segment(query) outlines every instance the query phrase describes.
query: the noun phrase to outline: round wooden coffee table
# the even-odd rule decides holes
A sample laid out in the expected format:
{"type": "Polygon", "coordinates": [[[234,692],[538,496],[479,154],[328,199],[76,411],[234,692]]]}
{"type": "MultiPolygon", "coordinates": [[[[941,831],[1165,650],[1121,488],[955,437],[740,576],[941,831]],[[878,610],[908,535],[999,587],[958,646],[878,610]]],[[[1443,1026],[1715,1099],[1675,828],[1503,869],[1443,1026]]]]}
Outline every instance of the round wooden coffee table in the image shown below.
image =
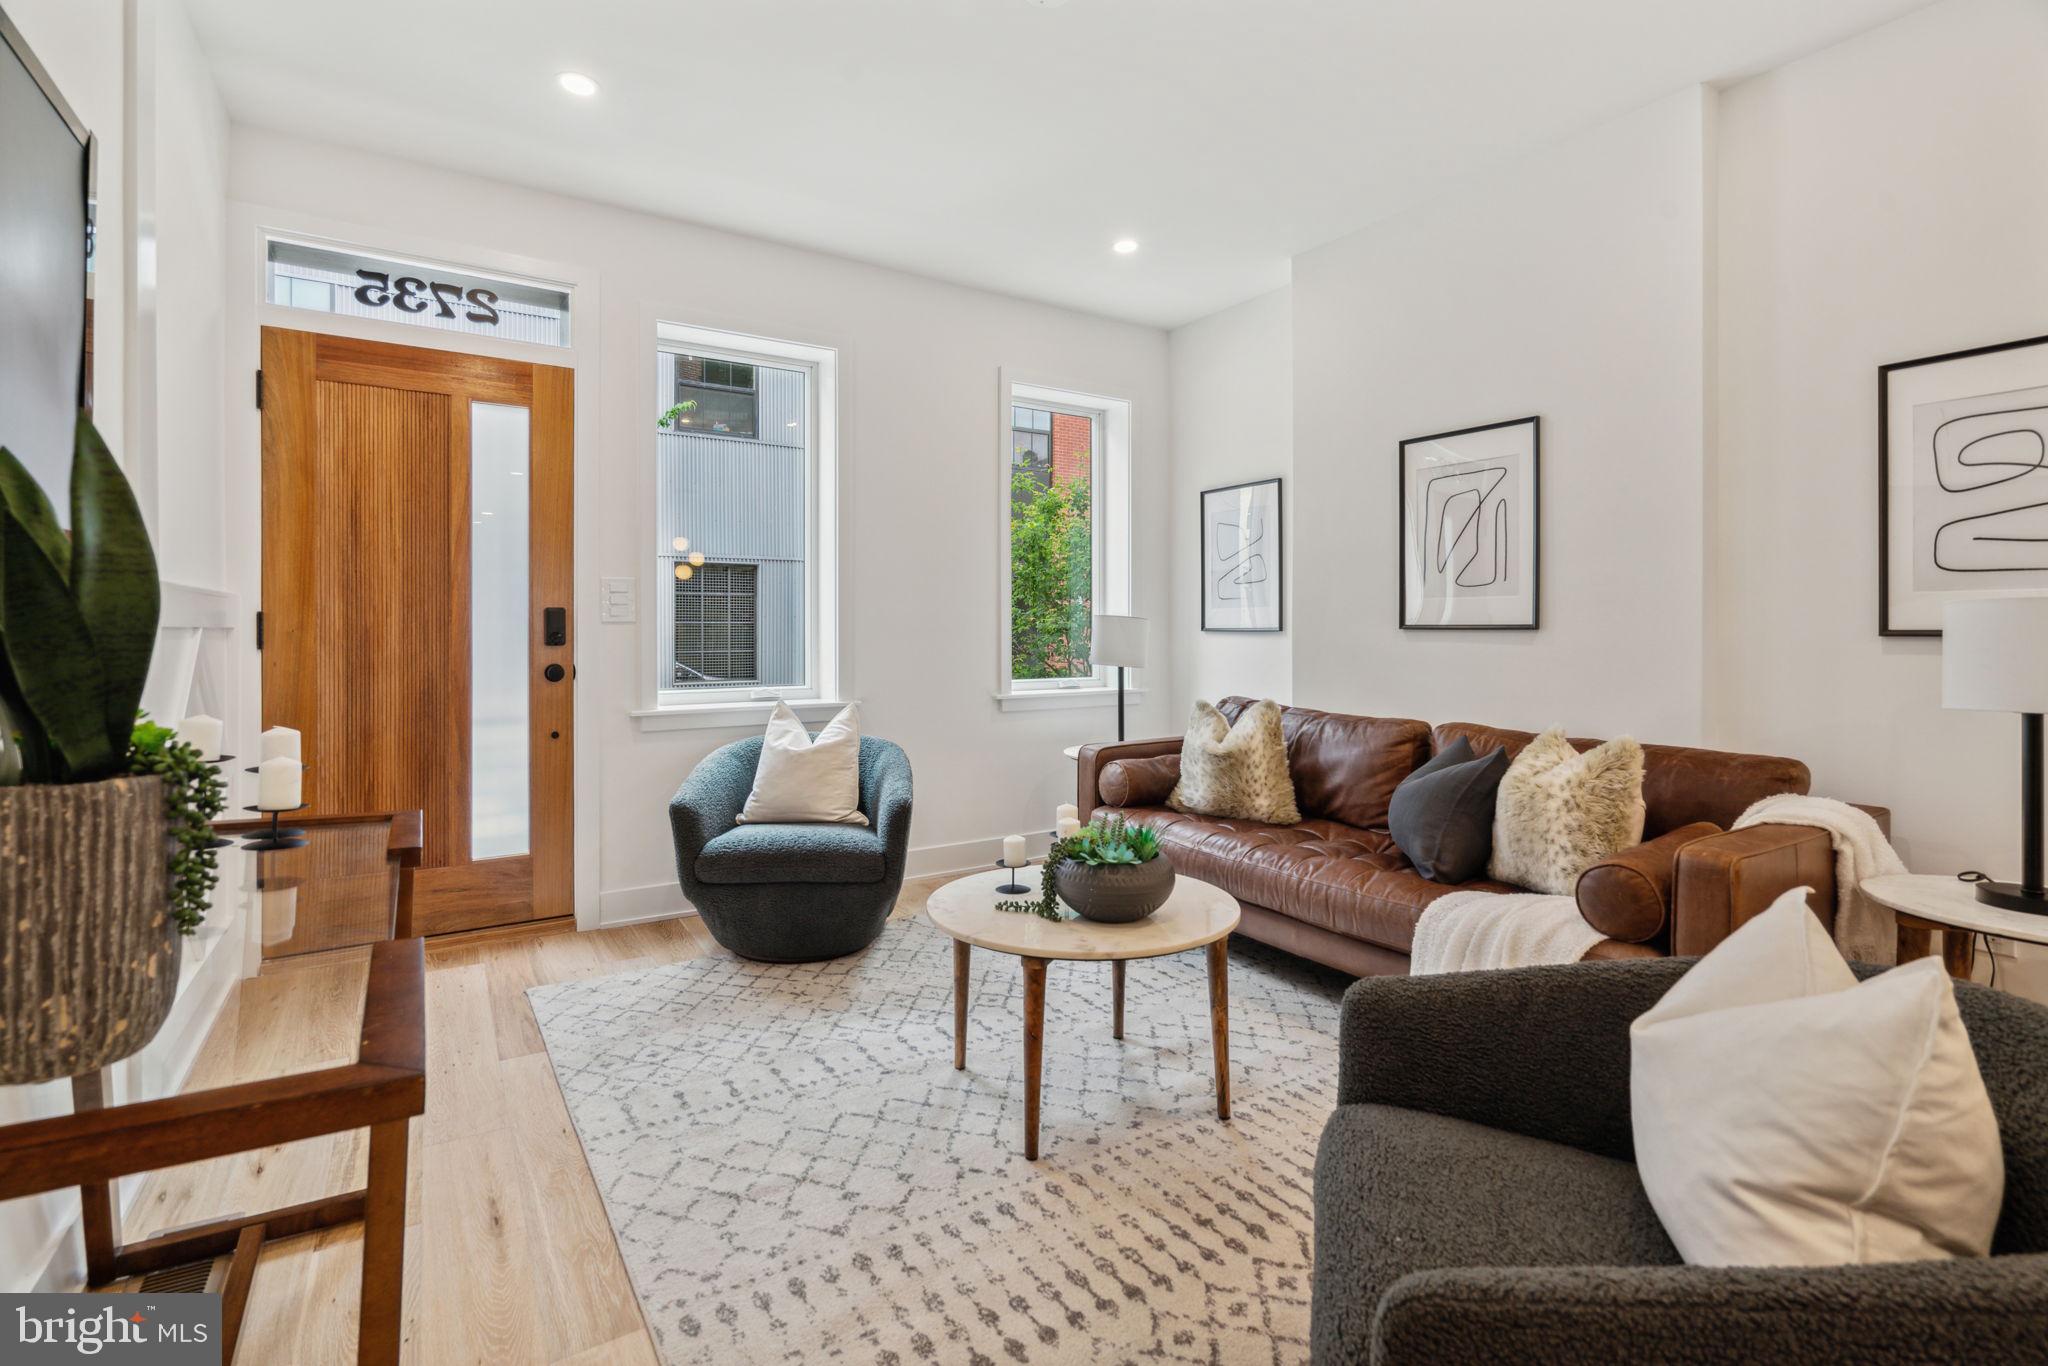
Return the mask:
{"type": "Polygon", "coordinates": [[[1227,1005],[1227,940],[1241,919],[1237,899],[1216,886],[1180,874],[1166,904],[1141,922],[1119,925],[1077,920],[1051,922],[1030,914],[996,910],[997,900],[1033,900],[1038,894],[1039,870],[1018,870],[1031,892],[1025,897],[999,897],[994,889],[1008,881],[1008,871],[997,869],[949,882],[929,895],[926,910],[931,921],[954,940],[955,1068],[966,1067],[966,1021],[970,955],[974,946],[1019,957],[1024,979],[1025,1158],[1037,1158],[1046,970],[1050,960],[1105,961],[1112,963],[1113,1037],[1122,1039],[1125,965],[1129,960],[1157,957],[1206,947],[1218,1117],[1230,1118],[1227,1005]]]}

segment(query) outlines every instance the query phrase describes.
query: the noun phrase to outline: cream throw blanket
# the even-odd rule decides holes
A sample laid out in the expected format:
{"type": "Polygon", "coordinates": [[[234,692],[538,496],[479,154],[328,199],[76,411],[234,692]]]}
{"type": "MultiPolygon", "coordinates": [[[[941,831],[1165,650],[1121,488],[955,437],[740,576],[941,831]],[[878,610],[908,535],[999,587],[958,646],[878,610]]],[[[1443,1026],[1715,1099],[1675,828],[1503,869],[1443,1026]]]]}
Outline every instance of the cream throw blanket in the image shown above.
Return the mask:
{"type": "Polygon", "coordinates": [[[1761,824],[1785,824],[1815,827],[1828,833],[1835,853],[1836,895],[1834,938],[1843,955],[1851,960],[1891,966],[1896,960],[1896,928],[1891,914],[1860,891],[1862,882],[1873,877],[1907,873],[1907,869],[1870,814],[1837,799],[1782,793],[1758,800],[1736,819],[1733,830],[1761,824]]]}
{"type": "Polygon", "coordinates": [[[1417,925],[1411,951],[1410,975],[1418,976],[1470,970],[1509,968],[1576,962],[1604,936],[1585,921],[1573,897],[1532,893],[1498,893],[1467,891],[1449,893],[1426,906],[1417,925]]]}

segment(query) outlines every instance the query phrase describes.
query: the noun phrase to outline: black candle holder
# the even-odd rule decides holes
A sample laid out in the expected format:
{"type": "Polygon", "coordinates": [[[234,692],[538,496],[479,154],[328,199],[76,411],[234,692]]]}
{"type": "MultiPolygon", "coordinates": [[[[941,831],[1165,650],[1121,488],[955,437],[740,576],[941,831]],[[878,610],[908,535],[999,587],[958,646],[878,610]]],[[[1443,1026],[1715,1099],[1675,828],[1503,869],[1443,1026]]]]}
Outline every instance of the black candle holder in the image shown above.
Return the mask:
{"type": "MultiPolygon", "coordinates": [[[[264,812],[262,808],[253,805],[245,806],[243,810],[269,815],[271,822],[270,830],[247,841],[243,847],[252,851],[268,851],[304,847],[308,844],[302,828],[280,827],[280,818],[285,812],[281,810],[264,812]]],[[[306,810],[307,804],[301,803],[290,811],[306,810]]]]}
{"type": "Polygon", "coordinates": [[[996,893],[1004,895],[1027,895],[1030,889],[1016,879],[1017,870],[999,860],[995,866],[1000,869],[1006,869],[1011,874],[1011,881],[995,888],[996,893]]]}

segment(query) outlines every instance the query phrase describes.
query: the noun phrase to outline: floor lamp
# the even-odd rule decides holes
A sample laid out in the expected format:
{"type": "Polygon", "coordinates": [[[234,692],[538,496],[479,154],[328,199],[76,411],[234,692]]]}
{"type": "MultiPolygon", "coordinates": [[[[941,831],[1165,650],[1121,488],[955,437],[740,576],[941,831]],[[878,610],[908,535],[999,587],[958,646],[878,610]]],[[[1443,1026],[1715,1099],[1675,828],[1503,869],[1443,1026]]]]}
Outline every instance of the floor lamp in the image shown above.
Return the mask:
{"type": "Polygon", "coordinates": [[[1946,605],[1943,636],[1943,705],[1948,708],[2018,712],[2021,716],[2021,776],[2022,876],[2018,883],[1986,880],[1975,883],[1977,900],[2008,909],[2048,916],[2048,877],[2044,877],[2043,832],[2043,713],[2048,711],[2048,596],[1955,599],[1946,605]]]}
{"type": "Polygon", "coordinates": [[[1092,662],[1098,666],[1113,665],[1117,668],[1117,740],[1125,740],[1125,671],[1127,667],[1145,667],[1147,651],[1147,618],[1127,615],[1096,614],[1093,618],[1092,662]]]}

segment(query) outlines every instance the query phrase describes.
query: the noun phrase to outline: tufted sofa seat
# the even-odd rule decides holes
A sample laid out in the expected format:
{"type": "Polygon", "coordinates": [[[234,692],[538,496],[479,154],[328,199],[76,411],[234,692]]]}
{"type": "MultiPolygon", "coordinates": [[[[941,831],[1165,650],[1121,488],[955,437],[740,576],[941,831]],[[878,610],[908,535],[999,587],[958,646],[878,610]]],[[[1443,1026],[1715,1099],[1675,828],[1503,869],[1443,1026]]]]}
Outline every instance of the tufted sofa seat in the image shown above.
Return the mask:
{"type": "MultiPolygon", "coordinates": [[[[1166,804],[1179,772],[1180,737],[1086,746],[1079,751],[1077,802],[1083,812],[1113,811],[1156,832],[1177,870],[1224,888],[1240,901],[1244,934],[1358,975],[1406,974],[1417,921],[1430,902],[1452,890],[1523,891],[1488,879],[1451,886],[1421,877],[1395,845],[1387,827],[1389,804],[1398,782],[1443,747],[1465,737],[1479,753],[1498,746],[1517,754],[1534,734],[1481,725],[1353,716],[1292,707],[1283,709],[1283,727],[1301,823],[1287,827],[1184,813],[1166,804]]],[[[1726,829],[1753,801],[1770,794],[1808,791],[1808,768],[1797,759],[1645,744],[1645,841],[1589,869],[1576,888],[1580,911],[1606,937],[1587,957],[1617,959],[1703,953],[1791,886],[1810,885],[1815,912],[1831,926],[1834,908],[1833,856],[1827,835],[1807,827],[1772,826],[1726,829]]],[[[1218,705],[1233,723],[1253,699],[1234,696],[1218,705]]],[[[1866,807],[1886,826],[1889,813],[1866,807]]],[[[1581,750],[1599,742],[1575,738],[1581,750]]]]}

